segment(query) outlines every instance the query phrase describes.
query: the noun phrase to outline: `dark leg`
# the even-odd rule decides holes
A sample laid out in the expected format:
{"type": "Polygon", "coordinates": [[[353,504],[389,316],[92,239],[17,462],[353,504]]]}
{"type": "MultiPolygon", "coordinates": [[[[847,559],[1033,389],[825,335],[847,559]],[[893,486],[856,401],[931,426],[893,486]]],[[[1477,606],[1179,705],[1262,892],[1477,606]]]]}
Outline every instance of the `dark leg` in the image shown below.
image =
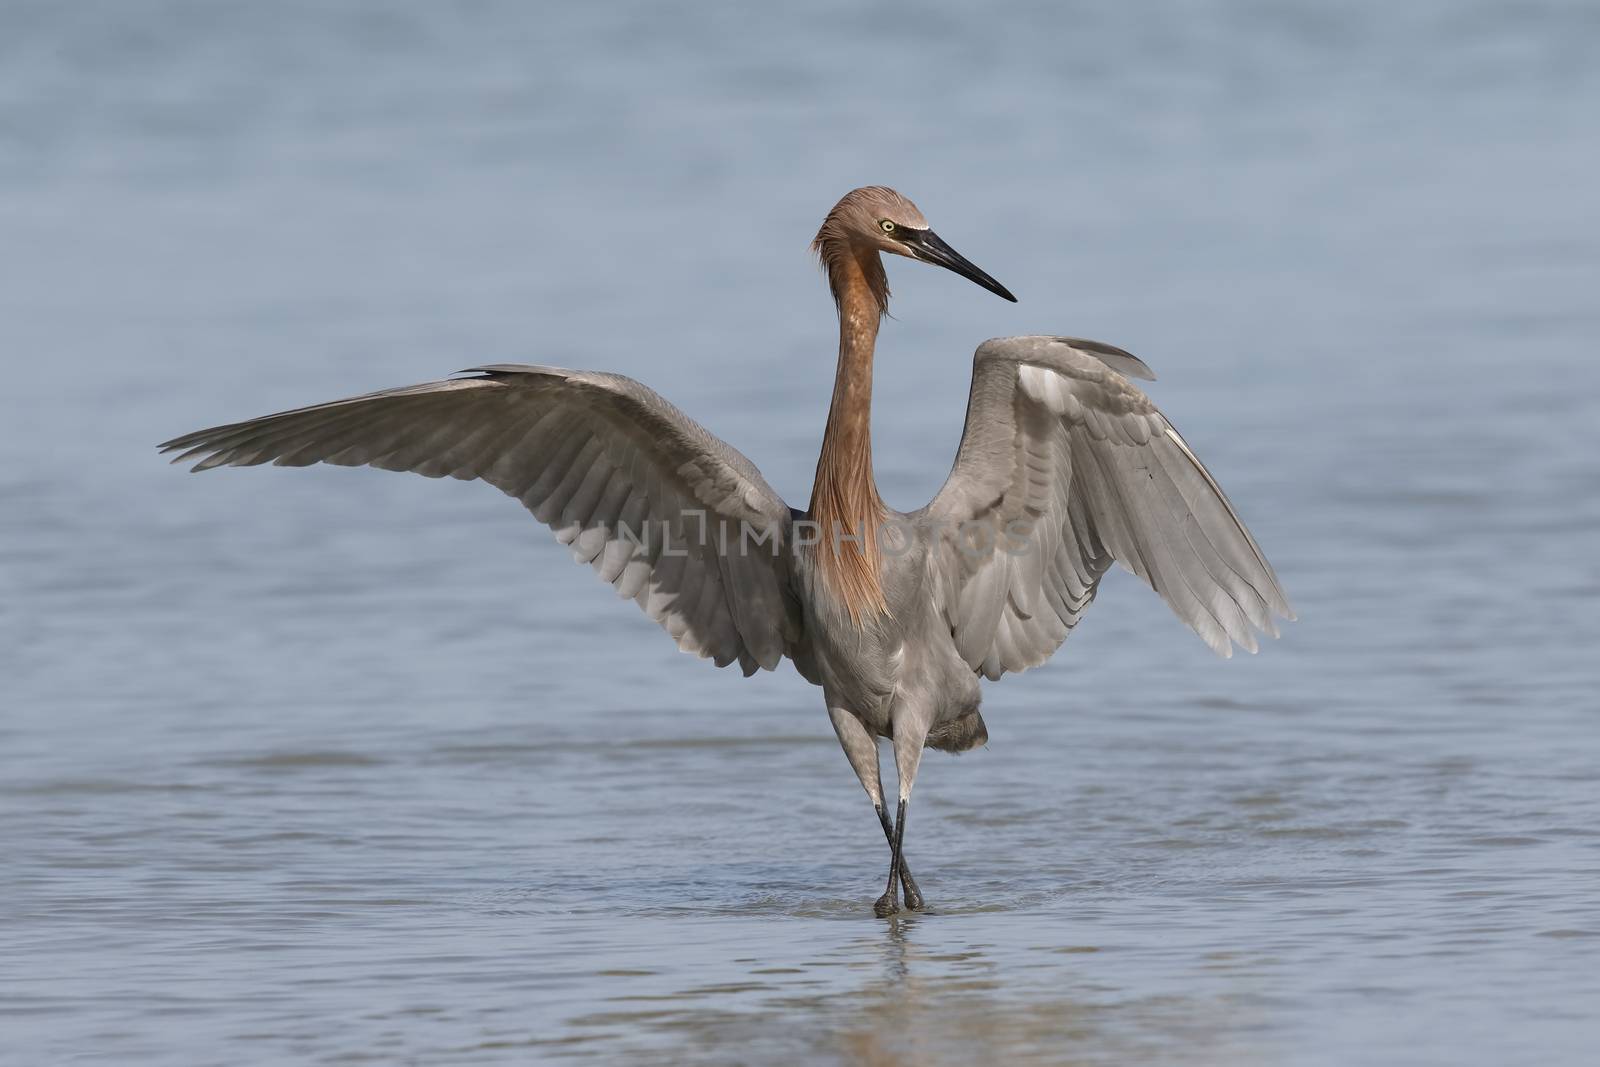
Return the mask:
{"type": "Polygon", "coordinates": [[[891,861],[886,892],[875,903],[874,910],[877,917],[885,917],[899,911],[896,891],[898,874],[902,863],[902,846],[906,809],[906,802],[901,800],[898,807],[893,836],[891,861]]]}
{"type": "MultiPolygon", "coordinates": [[[[923,910],[924,900],[909,870],[907,863],[902,855],[897,868],[904,895],[905,906],[912,911],[923,910]]],[[[893,851],[896,839],[894,825],[890,821],[884,808],[881,804],[874,805],[887,841],[893,851]]]]}
{"type": "Polygon", "coordinates": [[[874,903],[874,914],[881,918],[894,914],[899,911],[897,888],[897,880],[900,857],[900,850],[898,846],[898,834],[891,835],[891,861],[885,893],[874,903]]]}

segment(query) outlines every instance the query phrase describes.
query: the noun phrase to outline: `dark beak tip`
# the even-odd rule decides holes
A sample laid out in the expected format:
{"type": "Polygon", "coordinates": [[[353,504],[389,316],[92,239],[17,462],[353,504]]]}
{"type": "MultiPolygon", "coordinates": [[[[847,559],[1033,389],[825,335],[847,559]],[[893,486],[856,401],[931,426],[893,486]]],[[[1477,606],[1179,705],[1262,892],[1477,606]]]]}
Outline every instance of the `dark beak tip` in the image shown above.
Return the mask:
{"type": "Polygon", "coordinates": [[[917,257],[958,274],[1012,303],[1018,302],[1016,297],[1001,284],[958,253],[932,231],[925,231],[921,239],[922,255],[917,257]]]}
{"type": "Polygon", "coordinates": [[[1014,303],[1018,303],[1018,298],[1008,289],[991,279],[992,285],[979,282],[980,285],[1005,300],[1014,303]]]}

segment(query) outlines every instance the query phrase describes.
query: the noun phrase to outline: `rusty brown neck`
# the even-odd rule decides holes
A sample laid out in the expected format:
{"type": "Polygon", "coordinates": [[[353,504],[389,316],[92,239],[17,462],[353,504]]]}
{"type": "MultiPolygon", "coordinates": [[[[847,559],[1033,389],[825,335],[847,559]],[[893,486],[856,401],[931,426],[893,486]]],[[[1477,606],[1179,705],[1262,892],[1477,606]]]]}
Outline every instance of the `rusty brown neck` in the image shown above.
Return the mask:
{"type": "Polygon", "coordinates": [[[817,467],[809,513],[818,528],[817,558],[820,572],[857,623],[888,611],[879,579],[880,558],[876,536],[887,512],[874,483],[871,447],[871,397],[875,340],[888,298],[886,279],[877,251],[824,245],[820,250],[839,314],[840,342],[834,390],[817,467]]]}

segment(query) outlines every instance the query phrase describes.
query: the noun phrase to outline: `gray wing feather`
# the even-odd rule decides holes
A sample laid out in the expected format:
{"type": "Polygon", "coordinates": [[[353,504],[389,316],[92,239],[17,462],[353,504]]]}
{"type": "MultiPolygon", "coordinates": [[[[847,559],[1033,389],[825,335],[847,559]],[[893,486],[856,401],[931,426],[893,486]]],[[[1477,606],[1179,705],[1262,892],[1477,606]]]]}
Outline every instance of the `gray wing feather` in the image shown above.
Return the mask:
{"type": "Polygon", "coordinates": [[[1118,348],[1072,338],[1020,337],[988,341],[977,352],[966,426],[952,474],[923,514],[935,533],[933,586],[962,658],[990,678],[1036,666],[1058,649],[1092,601],[1104,572],[1116,561],[1141,578],[1216,652],[1230,656],[1234,643],[1255,652],[1257,630],[1276,636],[1274,617],[1294,618],[1272,568],[1210,474],[1159,410],[1124,375],[1154,378],[1145,364],[1118,348]],[[972,531],[991,531],[987,547],[972,531]]]}
{"type": "Polygon", "coordinates": [[[786,546],[791,512],[749,460],[641,383],[624,376],[515,365],[497,365],[466,372],[475,376],[388,390],[186,434],[160,446],[179,462],[195,460],[194,471],[221,466],[339,464],[483,480],[516,498],[623,596],[634,599],[682,648],[723,665],[738,661],[745,673],[774,668],[800,638],[801,617],[790,583],[786,546]],[[744,529],[773,534],[771,541],[752,546],[737,540],[744,529]]]}

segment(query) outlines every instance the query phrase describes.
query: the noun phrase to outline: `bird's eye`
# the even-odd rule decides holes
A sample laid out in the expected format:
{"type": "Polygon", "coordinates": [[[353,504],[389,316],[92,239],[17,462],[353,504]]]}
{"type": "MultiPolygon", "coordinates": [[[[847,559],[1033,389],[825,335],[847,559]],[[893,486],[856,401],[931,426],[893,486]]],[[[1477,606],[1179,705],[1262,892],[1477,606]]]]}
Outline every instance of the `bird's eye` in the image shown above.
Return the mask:
{"type": "Polygon", "coordinates": [[[895,222],[884,218],[879,224],[882,231],[886,234],[890,234],[894,232],[896,228],[895,222]]]}

